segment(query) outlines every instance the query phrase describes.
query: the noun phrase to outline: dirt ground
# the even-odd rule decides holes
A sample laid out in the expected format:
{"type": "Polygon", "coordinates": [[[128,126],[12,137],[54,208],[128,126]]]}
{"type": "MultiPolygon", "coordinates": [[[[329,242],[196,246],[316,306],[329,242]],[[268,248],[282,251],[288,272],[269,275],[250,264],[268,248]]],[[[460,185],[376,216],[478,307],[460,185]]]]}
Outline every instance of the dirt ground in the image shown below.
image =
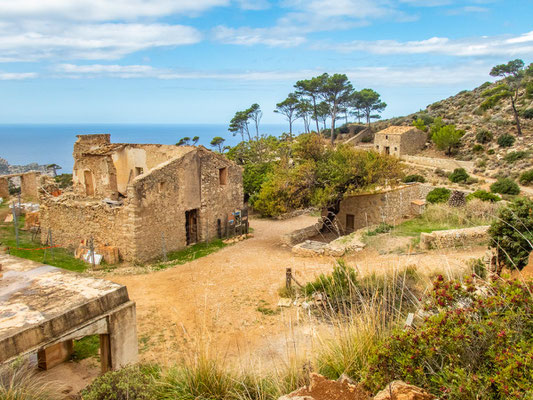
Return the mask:
{"type": "MultiPolygon", "coordinates": [[[[294,256],[288,247],[281,246],[280,235],[316,222],[316,217],[301,216],[290,220],[280,221],[253,219],[254,237],[187,264],[156,272],[140,275],[108,275],[109,279],[127,286],[130,296],[137,304],[138,331],[140,342],[141,360],[168,363],[176,362],[190,350],[195,351],[200,347],[208,345],[227,360],[240,363],[253,359],[254,364],[268,365],[292,352],[311,351],[315,332],[314,326],[300,309],[280,309],[277,305],[279,299],[278,289],[284,285],[286,268],[290,266],[299,282],[308,282],[321,273],[331,271],[335,261],[329,257],[305,258],[294,256]]],[[[465,266],[465,260],[483,256],[485,248],[465,249],[412,255],[398,254],[379,254],[378,250],[372,248],[345,258],[363,274],[411,265],[428,274],[434,271],[445,273],[465,266]]]]}
{"type": "MultiPolygon", "coordinates": [[[[104,276],[104,278],[126,285],[130,296],[136,302],[140,357],[140,362],[156,362],[163,365],[172,365],[201,351],[217,357],[228,364],[245,368],[252,367],[256,370],[267,370],[277,365],[282,365],[295,356],[302,359],[312,354],[315,345],[322,343],[328,332],[328,327],[313,320],[306,311],[299,307],[281,308],[277,306],[279,299],[278,290],[285,284],[285,268],[291,267],[297,280],[302,283],[313,280],[318,274],[331,271],[335,261],[332,257],[305,258],[294,256],[288,247],[281,245],[281,235],[316,222],[316,217],[300,216],[289,220],[279,221],[252,218],[253,237],[186,264],[155,272],[132,274],[130,268],[115,271],[104,276]]],[[[482,257],[487,249],[479,247],[415,254],[393,251],[399,244],[405,244],[402,238],[400,243],[371,245],[364,251],[346,256],[345,260],[362,274],[415,266],[419,272],[428,276],[439,273],[448,274],[463,268],[468,259],[482,257]]],[[[70,393],[75,393],[97,376],[99,368],[95,360],[84,360],[83,364],[67,363],[46,372],[53,379],[68,383],[70,393]]]]}

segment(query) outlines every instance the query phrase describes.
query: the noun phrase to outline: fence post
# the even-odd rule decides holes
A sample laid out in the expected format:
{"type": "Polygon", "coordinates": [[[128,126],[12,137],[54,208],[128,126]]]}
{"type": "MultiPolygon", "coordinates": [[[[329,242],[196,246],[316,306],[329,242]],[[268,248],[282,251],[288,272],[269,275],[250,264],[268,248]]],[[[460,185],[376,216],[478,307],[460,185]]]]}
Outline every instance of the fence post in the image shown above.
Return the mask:
{"type": "Polygon", "coordinates": [[[54,247],[53,241],[53,237],[51,228],[49,228],[49,239],[50,245],[49,243],[50,248],[50,252],[52,259],[53,262],[54,260],[54,250],[53,245],[54,247]]]}
{"type": "Polygon", "coordinates": [[[13,220],[16,238],[16,244],[18,248],[19,246],[19,239],[18,220],[17,216],[16,205],[14,201],[12,205],[13,220]]]}
{"type": "Polygon", "coordinates": [[[95,255],[94,240],[92,236],[91,236],[90,240],[90,244],[89,248],[91,256],[92,266],[94,270],[95,268],[95,255]]]}

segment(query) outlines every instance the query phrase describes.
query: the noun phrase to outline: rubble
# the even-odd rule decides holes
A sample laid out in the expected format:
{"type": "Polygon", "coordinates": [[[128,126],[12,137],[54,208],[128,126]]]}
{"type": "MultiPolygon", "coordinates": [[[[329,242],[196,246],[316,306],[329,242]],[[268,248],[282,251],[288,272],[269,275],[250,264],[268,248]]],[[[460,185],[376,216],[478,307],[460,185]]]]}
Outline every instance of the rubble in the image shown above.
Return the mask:
{"type": "Polygon", "coordinates": [[[422,389],[417,387],[398,380],[392,382],[384,389],[377,394],[372,400],[432,400],[437,398],[422,389]]]}

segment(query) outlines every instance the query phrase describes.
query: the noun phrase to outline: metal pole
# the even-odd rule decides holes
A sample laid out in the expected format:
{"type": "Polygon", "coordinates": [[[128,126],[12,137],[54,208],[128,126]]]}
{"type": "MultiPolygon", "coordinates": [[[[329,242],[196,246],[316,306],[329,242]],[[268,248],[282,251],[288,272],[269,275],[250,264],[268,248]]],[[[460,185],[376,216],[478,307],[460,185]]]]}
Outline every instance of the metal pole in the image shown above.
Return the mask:
{"type": "Polygon", "coordinates": [[[286,288],[289,292],[291,290],[292,280],[292,269],[290,268],[286,268],[286,288]]]}
{"type": "Polygon", "coordinates": [[[12,206],[13,220],[16,238],[16,244],[18,248],[19,246],[19,238],[18,221],[15,202],[13,202],[12,206]]]}
{"type": "Polygon", "coordinates": [[[94,240],[92,236],[90,239],[90,251],[92,262],[93,270],[95,267],[95,255],[94,240]]]}
{"type": "Polygon", "coordinates": [[[49,233],[50,253],[52,257],[52,260],[54,260],[54,256],[53,245],[54,247],[53,241],[53,237],[51,228],[49,228],[49,233]]]}

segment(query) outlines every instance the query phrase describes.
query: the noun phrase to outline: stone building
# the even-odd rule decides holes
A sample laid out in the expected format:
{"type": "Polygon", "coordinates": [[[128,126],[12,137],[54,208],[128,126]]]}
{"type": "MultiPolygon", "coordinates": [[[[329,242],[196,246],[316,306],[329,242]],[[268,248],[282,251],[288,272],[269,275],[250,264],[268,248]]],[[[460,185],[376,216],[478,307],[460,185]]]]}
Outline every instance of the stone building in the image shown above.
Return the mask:
{"type": "Polygon", "coordinates": [[[403,155],[410,155],[415,154],[423,148],[427,140],[427,134],[424,132],[412,126],[391,126],[374,134],[374,144],[375,150],[383,154],[388,154],[400,157],[403,155]]]}
{"type": "Polygon", "coordinates": [[[75,249],[81,242],[92,238],[95,245],[116,247],[122,259],[130,261],[144,261],[161,257],[165,251],[179,250],[191,244],[220,237],[235,212],[243,208],[242,169],[222,156],[202,147],[147,144],[127,144],[111,143],[109,134],[79,135],[74,147],[73,190],[56,197],[48,195],[44,190],[41,199],[41,226],[43,242],[51,229],[54,244],[75,249]]]}
{"type": "Polygon", "coordinates": [[[383,189],[368,193],[357,194],[345,197],[340,203],[339,210],[336,214],[336,220],[342,232],[348,234],[358,229],[382,223],[386,223],[395,225],[407,218],[416,216],[423,212],[426,195],[434,188],[430,186],[416,183],[391,188],[383,189]]]}
{"type": "Polygon", "coordinates": [[[42,176],[41,172],[35,171],[28,172],[4,175],[0,175],[0,197],[5,199],[10,196],[9,191],[9,183],[10,179],[18,179],[20,183],[21,196],[24,200],[31,201],[36,201],[39,197],[39,191],[40,181],[42,176]]]}

